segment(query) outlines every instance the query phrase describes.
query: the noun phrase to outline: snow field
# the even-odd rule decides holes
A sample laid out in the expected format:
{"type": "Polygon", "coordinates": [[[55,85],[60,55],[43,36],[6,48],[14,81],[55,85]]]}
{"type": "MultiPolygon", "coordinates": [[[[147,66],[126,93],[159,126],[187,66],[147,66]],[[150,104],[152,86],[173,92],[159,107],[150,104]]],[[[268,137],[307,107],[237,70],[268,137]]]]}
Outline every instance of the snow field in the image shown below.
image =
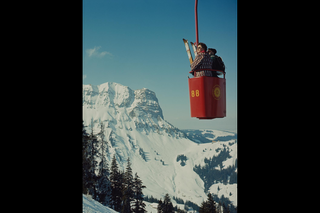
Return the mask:
{"type": "MultiPolygon", "coordinates": [[[[147,187],[143,191],[144,195],[152,196],[158,199],[162,199],[167,192],[171,198],[175,196],[184,200],[188,200],[200,205],[202,201],[206,200],[207,196],[204,192],[204,183],[199,176],[193,170],[195,165],[205,166],[204,159],[219,155],[219,154],[224,147],[228,147],[232,157],[223,162],[223,166],[227,167],[234,165],[237,154],[237,146],[236,139],[232,139],[228,141],[198,144],[183,136],[182,132],[174,127],[163,119],[162,111],[153,92],[146,89],[134,90],[116,83],[106,83],[97,86],[83,85],[84,92],[83,103],[83,117],[84,123],[87,127],[87,132],[90,133],[90,129],[91,119],[94,123],[93,128],[95,134],[100,131],[100,127],[99,123],[103,122],[105,126],[105,138],[108,142],[109,148],[108,158],[110,167],[112,157],[115,153],[120,170],[125,170],[128,156],[132,164],[133,174],[137,172],[143,183],[147,187]],[[176,160],[178,155],[185,155],[187,158],[186,165],[182,166],[176,160]],[[140,152],[142,149],[147,159],[143,159],[140,152]],[[114,144],[112,147],[109,138],[112,138],[114,144]]],[[[217,183],[210,186],[210,192],[227,197],[236,205],[236,184],[229,184],[225,185],[217,183]],[[216,191],[219,185],[220,190],[216,191]],[[229,196],[231,191],[232,196],[229,196]]],[[[208,139],[214,140],[220,137],[234,136],[234,133],[215,130],[202,130],[201,134],[205,134],[208,139]]],[[[171,199],[174,204],[175,206],[175,201],[171,199]]]]}

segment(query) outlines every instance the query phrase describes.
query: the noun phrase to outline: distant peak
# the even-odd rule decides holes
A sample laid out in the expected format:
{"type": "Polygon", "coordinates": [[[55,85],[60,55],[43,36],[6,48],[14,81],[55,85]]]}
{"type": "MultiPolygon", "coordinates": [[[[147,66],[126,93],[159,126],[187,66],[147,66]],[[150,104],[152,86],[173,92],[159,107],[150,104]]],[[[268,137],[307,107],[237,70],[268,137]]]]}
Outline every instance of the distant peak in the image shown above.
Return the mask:
{"type": "MultiPolygon", "coordinates": [[[[127,86],[122,85],[118,83],[112,82],[107,82],[96,86],[92,85],[83,85],[84,95],[84,104],[89,104],[90,102],[90,107],[96,107],[100,106],[105,107],[109,106],[124,107],[128,108],[129,112],[133,111],[139,114],[138,111],[142,111],[148,115],[152,117],[158,118],[159,115],[163,119],[162,109],[161,109],[156,96],[155,92],[145,88],[134,90],[131,89],[127,86]]],[[[135,113],[131,113],[132,116],[135,113]]]]}

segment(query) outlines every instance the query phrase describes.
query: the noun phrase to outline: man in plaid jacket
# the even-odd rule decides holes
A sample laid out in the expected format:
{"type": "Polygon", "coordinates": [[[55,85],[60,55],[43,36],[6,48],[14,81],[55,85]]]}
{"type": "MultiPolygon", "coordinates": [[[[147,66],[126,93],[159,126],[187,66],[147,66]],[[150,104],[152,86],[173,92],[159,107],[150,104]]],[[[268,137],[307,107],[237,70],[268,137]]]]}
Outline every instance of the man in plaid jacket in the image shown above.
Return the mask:
{"type": "MultiPolygon", "coordinates": [[[[191,65],[191,71],[202,69],[212,69],[212,61],[209,54],[205,51],[207,51],[207,46],[203,43],[199,43],[197,47],[197,55],[195,59],[191,65]]],[[[192,74],[195,76],[193,77],[208,76],[213,76],[211,71],[209,71],[203,70],[205,71],[195,72],[197,73],[192,72],[192,74]]]]}

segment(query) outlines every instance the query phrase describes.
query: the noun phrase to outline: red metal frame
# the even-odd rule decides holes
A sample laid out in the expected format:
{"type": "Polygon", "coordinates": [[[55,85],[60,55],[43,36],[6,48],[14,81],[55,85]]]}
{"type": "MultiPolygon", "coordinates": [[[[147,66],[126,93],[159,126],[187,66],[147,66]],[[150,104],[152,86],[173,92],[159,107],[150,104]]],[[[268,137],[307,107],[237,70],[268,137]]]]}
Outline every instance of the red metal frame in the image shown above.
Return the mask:
{"type": "Polygon", "coordinates": [[[225,72],[221,70],[211,69],[197,69],[199,70],[190,71],[189,73],[201,71],[215,71],[223,74],[223,78],[215,77],[211,77],[205,76],[189,78],[188,80],[189,88],[190,103],[191,117],[196,117],[199,119],[208,119],[221,118],[226,117],[226,87],[225,72]],[[214,93],[217,87],[218,89],[218,98],[214,93]]]}
{"type": "Polygon", "coordinates": [[[198,0],[195,0],[195,22],[196,36],[196,41],[195,44],[197,48],[199,42],[198,31],[198,19],[197,10],[198,0]]]}
{"type": "Polygon", "coordinates": [[[188,78],[190,103],[191,117],[196,117],[199,119],[208,119],[221,118],[226,117],[226,79],[224,78],[203,76],[199,77],[188,78]]]}
{"type": "Polygon", "coordinates": [[[202,71],[215,71],[223,74],[223,78],[225,78],[225,74],[227,74],[225,72],[221,70],[211,69],[197,69],[199,70],[190,71],[189,73],[197,72],[202,71]]]}

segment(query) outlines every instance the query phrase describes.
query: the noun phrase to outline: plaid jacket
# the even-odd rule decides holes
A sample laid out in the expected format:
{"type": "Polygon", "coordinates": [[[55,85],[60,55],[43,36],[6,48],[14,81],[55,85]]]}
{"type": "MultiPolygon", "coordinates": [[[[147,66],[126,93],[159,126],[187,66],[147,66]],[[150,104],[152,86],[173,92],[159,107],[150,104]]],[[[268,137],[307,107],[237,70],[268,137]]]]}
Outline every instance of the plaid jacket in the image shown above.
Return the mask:
{"type": "MultiPolygon", "coordinates": [[[[191,65],[191,71],[192,71],[199,69],[212,69],[212,61],[209,54],[208,53],[200,52],[202,53],[198,53],[195,59],[191,65]]],[[[199,72],[196,72],[195,76],[193,71],[193,74],[195,77],[204,76],[212,76],[212,72],[210,71],[203,71],[199,72]]]]}

